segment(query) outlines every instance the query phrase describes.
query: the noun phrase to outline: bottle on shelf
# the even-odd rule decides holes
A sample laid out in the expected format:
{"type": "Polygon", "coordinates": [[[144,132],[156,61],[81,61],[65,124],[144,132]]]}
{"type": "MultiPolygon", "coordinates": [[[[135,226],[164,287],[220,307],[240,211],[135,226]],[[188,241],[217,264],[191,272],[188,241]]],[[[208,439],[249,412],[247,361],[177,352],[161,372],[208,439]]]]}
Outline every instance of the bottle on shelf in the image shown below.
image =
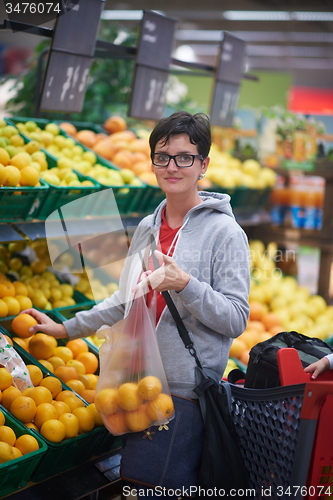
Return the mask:
{"type": "Polygon", "coordinates": [[[290,207],[289,214],[290,223],[291,227],[296,228],[303,228],[305,220],[304,205],[305,188],[304,177],[306,176],[300,175],[291,175],[289,181],[289,203],[290,207]]]}
{"type": "Polygon", "coordinates": [[[286,213],[288,209],[288,203],[289,205],[288,196],[289,192],[288,188],[285,183],[285,179],[283,176],[277,175],[276,183],[271,193],[270,204],[270,211],[272,223],[274,225],[283,225],[285,221],[286,213]]]}

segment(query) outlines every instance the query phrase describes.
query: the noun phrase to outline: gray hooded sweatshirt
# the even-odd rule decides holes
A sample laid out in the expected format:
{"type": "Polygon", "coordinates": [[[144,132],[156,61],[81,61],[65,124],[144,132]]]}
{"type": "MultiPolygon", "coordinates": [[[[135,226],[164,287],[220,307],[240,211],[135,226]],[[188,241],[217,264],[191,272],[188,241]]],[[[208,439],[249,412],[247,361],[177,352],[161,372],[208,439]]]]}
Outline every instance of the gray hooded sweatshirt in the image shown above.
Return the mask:
{"type": "MultiPolygon", "coordinates": [[[[222,376],[227,362],[232,339],[237,337],[245,330],[249,312],[248,298],[250,278],[249,249],[246,235],[235,219],[230,206],[230,197],[224,194],[204,192],[198,192],[203,202],[192,208],[186,215],[175,246],[173,258],[182,270],[190,275],[190,281],[181,292],[170,291],[172,298],[195,346],[203,366],[214,369],[222,376]]],[[[142,257],[147,254],[147,241],[152,233],[157,240],[161,223],[161,213],[166,204],[165,199],[156,209],[154,213],[144,218],[140,223],[133,237],[120,279],[119,288],[114,294],[88,311],[78,312],[74,318],[63,322],[70,338],[84,337],[92,334],[105,325],[111,326],[122,319],[128,314],[133,297],[132,289],[139,279],[142,269],[142,257]]],[[[184,397],[195,398],[195,360],[185,348],[169,310],[165,307],[157,324],[156,333],[164,368],[171,392],[184,397]]]]}

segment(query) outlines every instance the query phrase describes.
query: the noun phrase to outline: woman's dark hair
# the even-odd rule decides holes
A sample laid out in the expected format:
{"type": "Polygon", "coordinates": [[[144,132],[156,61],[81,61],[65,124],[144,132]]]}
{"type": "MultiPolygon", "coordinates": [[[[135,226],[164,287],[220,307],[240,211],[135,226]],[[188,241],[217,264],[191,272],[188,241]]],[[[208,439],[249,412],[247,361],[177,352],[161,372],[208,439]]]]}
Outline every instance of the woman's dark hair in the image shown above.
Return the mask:
{"type": "Polygon", "coordinates": [[[150,136],[149,141],[151,153],[155,153],[156,144],[162,140],[164,145],[169,141],[170,137],[175,135],[184,134],[188,135],[191,143],[197,145],[198,152],[202,157],[206,158],[209,153],[211,145],[211,132],[209,118],[205,113],[198,113],[193,115],[184,111],[179,111],[166,118],[163,118],[157,123],[150,136]]]}

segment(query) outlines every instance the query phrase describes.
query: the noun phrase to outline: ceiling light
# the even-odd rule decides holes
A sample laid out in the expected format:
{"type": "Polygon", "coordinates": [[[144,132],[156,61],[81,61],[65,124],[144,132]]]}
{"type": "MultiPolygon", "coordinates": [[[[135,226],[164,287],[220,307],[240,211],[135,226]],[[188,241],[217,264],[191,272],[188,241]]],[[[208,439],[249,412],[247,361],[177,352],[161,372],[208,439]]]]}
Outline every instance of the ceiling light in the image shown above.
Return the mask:
{"type": "Polygon", "coordinates": [[[180,30],[176,31],[175,36],[176,40],[187,40],[208,41],[212,41],[217,42],[222,40],[222,30],[187,30],[183,29],[185,30],[180,30]]]}
{"type": "Polygon", "coordinates": [[[101,19],[106,20],[141,20],[143,16],[143,11],[141,10],[104,10],[101,15],[101,19]]]}
{"type": "Polygon", "coordinates": [[[304,69],[315,69],[330,70],[332,67],[333,59],[315,58],[276,58],[273,63],[271,57],[248,57],[247,62],[249,65],[250,70],[257,69],[283,70],[304,69]]]}
{"type": "Polygon", "coordinates": [[[174,57],[179,60],[189,62],[197,62],[196,55],[196,54],[193,48],[189,45],[182,45],[177,48],[175,52],[174,57]]]}
{"type": "Polygon", "coordinates": [[[300,21],[333,21],[333,13],[331,12],[292,12],[291,14],[293,19],[300,21]]]}
{"type": "Polygon", "coordinates": [[[225,11],[223,14],[226,19],[233,21],[289,21],[291,18],[289,12],[281,11],[242,11],[225,11]]]}

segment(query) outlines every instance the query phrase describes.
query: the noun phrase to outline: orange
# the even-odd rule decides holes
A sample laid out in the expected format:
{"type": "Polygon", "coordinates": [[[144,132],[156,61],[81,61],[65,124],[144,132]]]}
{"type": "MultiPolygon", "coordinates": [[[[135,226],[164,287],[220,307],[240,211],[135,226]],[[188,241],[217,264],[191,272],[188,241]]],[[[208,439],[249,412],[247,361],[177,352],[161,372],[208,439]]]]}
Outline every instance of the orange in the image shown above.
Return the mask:
{"type": "Polygon", "coordinates": [[[2,367],[0,369],[0,390],[3,391],[12,385],[12,376],[11,374],[6,368],[2,367]]]}
{"type": "Polygon", "coordinates": [[[78,375],[78,379],[84,384],[86,390],[87,389],[91,389],[91,384],[90,380],[89,375],[79,373],[78,375]]]}
{"type": "Polygon", "coordinates": [[[151,418],[153,421],[164,420],[169,417],[171,417],[174,412],[174,407],[172,399],[169,395],[162,393],[154,400],[147,402],[146,412],[149,418],[151,418]]]}
{"type": "Polygon", "coordinates": [[[47,361],[52,365],[53,369],[53,373],[56,368],[60,366],[65,366],[65,363],[63,359],[56,356],[51,356],[45,361],[47,361]]]}
{"type": "Polygon", "coordinates": [[[117,395],[118,403],[120,407],[124,410],[129,411],[133,411],[138,409],[142,401],[142,400],[139,394],[138,385],[134,383],[124,383],[119,387],[117,395]]]}
{"type": "Polygon", "coordinates": [[[72,438],[79,434],[79,421],[76,415],[70,412],[66,412],[68,413],[64,413],[59,416],[59,421],[62,422],[65,427],[65,438],[72,438]]]}
{"type": "Polygon", "coordinates": [[[7,335],[4,335],[4,336],[8,343],[9,344],[12,346],[13,346],[13,342],[11,338],[7,335]]]}
{"type": "Polygon", "coordinates": [[[244,350],[241,354],[238,359],[245,365],[247,365],[249,360],[249,352],[248,350],[244,350]]]}
{"type": "Polygon", "coordinates": [[[260,333],[262,333],[255,329],[248,328],[240,335],[239,339],[243,341],[248,349],[252,348],[252,347],[260,341],[260,333]]]}
{"type": "Polygon", "coordinates": [[[283,327],[282,329],[281,325],[274,325],[268,330],[269,332],[270,334],[271,332],[271,336],[276,335],[276,334],[281,332],[282,330],[283,332],[283,327]]]}
{"type": "Polygon", "coordinates": [[[152,418],[146,412],[147,404],[141,404],[137,410],[128,412],[125,412],[125,421],[129,429],[135,432],[139,432],[149,427],[152,423],[152,418]]]}
{"type": "Polygon", "coordinates": [[[94,374],[98,368],[98,359],[96,355],[94,353],[90,352],[83,352],[78,355],[76,359],[81,362],[82,362],[86,369],[86,373],[89,373],[94,374]]]}
{"type": "Polygon", "coordinates": [[[69,360],[66,364],[66,366],[70,366],[74,367],[77,371],[78,375],[82,375],[86,374],[86,369],[82,362],[81,362],[76,359],[71,359],[73,360],[69,360]]]}
{"type": "Polygon", "coordinates": [[[28,427],[28,428],[36,430],[38,433],[39,431],[39,430],[37,426],[32,422],[27,422],[29,423],[25,423],[26,427],[28,427]]]}
{"type": "Polygon", "coordinates": [[[69,390],[62,390],[56,397],[56,401],[63,401],[68,397],[73,396],[73,392],[69,390]]]}
{"type": "Polygon", "coordinates": [[[58,366],[54,371],[54,375],[57,376],[61,380],[66,383],[71,380],[78,380],[78,374],[75,368],[74,367],[64,366],[58,366]]]}
{"type": "Polygon", "coordinates": [[[40,383],[39,385],[48,389],[51,393],[53,399],[55,399],[58,394],[62,391],[62,384],[60,380],[56,377],[52,376],[48,376],[44,378],[43,378],[40,383]]]}
{"type": "Polygon", "coordinates": [[[52,403],[53,405],[56,409],[58,414],[58,419],[60,415],[64,413],[70,413],[71,411],[70,407],[64,402],[62,401],[58,401],[54,400],[52,403]]]}
{"type": "Polygon", "coordinates": [[[16,435],[14,431],[11,427],[5,425],[1,425],[3,426],[0,426],[0,441],[8,443],[10,446],[14,446],[16,439],[16,435]]]}
{"type": "Polygon", "coordinates": [[[80,394],[83,399],[89,403],[94,403],[96,395],[96,390],[86,389],[84,389],[81,394],[80,394]]]}
{"type": "Polygon", "coordinates": [[[50,390],[46,387],[40,386],[39,386],[32,388],[32,389],[29,393],[29,397],[33,399],[37,406],[43,403],[51,403],[53,398],[52,399],[52,394],[50,390]]]}
{"type": "Polygon", "coordinates": [[[90,381],[90,389],[96,389],[96,387],[98,379],[98,375],[87,373],[86,376],[90,381]]]}
{"type": "Polygon", "coordinates": [[[269,332],[265,331],[265,332],[260,333],[259,342],[262,342],[267,340],[271,338],[272,336],[273,335],[269,332]]]}
{"type": "Polygon", "coordinates": [[[55,419],[51,420],[45,421],[40,430],[41,435],[46,439],[53,443],[58,443],[62,441],[65,437],[66,433],[66,428],[64,424],[60,420],[55,419]]]}
{"type": "Polygon", "coordinates": [[[109,415],[116,412],[118,408],[117,390],[110,388],[105,388],[98,392],[97,393],[95,399],[95,405],[98,412],[104,415],[109,415]]]}
{"type": "Polygon", "coordinates": [[[105,416],[104,415],[105,424],[110,432],[115,435],[118,435],[123,434],[128,431],[128,427],[126,422],[125,419],[125,412],[121,411],[105,416]]]}
{"type": "Polygon", "coordinates": [[[81,396],[83,395],[81,394],[85,391],[85,387],[84,385],[81,381],[77,380],[70,380],[65,384],[69,387],[75,392],[81,396]]]}
{"type": "Polygon", "coordinates": [[[87,406],[87,407],[92,414],[93,414],[95,422],[95,426],[102,426],[103,424],[102,418],[98,412],[94,403],[92,403],[87,406]]]}
{"type": "Polygon", "coordinates": [[[25,389],[22,393],[24,396],[28,396],[31,397],[29,396],[30,392],[35,388],[33,387],[29,387],[25,389]]]}
{"type": "Polygon", "coordinates": [[[9,162],[9,164],[19,169],[20,170],[27,166],[31,163],[31,158],[29,154],[25,152],[20,152],[12,157],[9,162]]]}
{"type": "Polygon", "coordinates": [[[273,326],[280,326],[281,324],[279,317],[274,313],[273,312],[269,312],[265,314],[262,319],[262,322],[266,328],[266,330],[270,330],[273,326]]]}
{"type": "Polygon", "coordinates": [[[74,409],[79,407],[83,407],[84,405],[84,404],[83,400],[73,394],[72,396],[66,397],[64,401],[70,408],[70,409],[72,413],[74,409]]]}
{"type": "Polygon", "coordinates": [[[7,281],[0,281],[0,298],[9,297],[9,296],[14,297],[16,294],[15,288],[13,284],[10,282],[6,280],[7,281]]]}
{"type": "Polygon", "coordinates": [[[1,402],[2,406],[9,410],[12,403],[17,397],[22,395],[21,391],[17,388],[13,386],[10,386],[2,392],[2,397],[1,402]]]}
{"type": "Polygon", "coordinates": [[[9,461],[14,459],[15,457],[13,449],[8,443],[0,442],[0,464],[2,464],[9,461]]]}
{"type": "Polygon", "coordinates": [[[74,340],[69,340],[66,345],[66,347],[70,349],[73,353],[73,357],[76,358],[80,353],[84,352],[88,352],[88,346],[87,341],[86,343],[84,339],[72,339],[74,340]]]}
{"type": "Polygon", "coordinates": [[[81,130],[76,133],[76,139],[87,147],[92,148],[96,142],[95,132],[88,130],[81,130]]]}
{"type": "Polygon", "coordinates": [[[5,416],[1,410],[0,413],[0,426],[5,425],[5,416]]]}
{"type": "Polygon", "coordinates": [[[8,315],[11,316],[16,316],[20,311],[20,303],[14,297],[10,296],[6,296],[1,299],[6,303],[6,304],[8,308],[8,315]]]}
{"type": "Polygon", "coordinates": [[[16,447],[12,447],[13,452],[14,456],[14,459],[17,458],[21,457],[22,455],[21,451],[17,448],[16,447]]]}
{"type": "Polygon", "coordinates": [[[257,321],[261,321],[262,318],[265,313],[265,309],[264,305],[260,302],[256,301],[251,301],[249,302],[250,308],[250,314],[249,319],[252,320],[257,321]]]}
{"type": "Polygon", "coordinates": [[[111,160],[117,150],[117,148],[107,140],[100,140],[93,146],[93,150],[96,154],[101,156],[106,159],[111,160]]]}
{"type": "Polygon", "coordinates": [[[26,366],[29,372],[31,380],[34,386],[38,386],[40,384],[43,379],[43,373],[41,369],[35,365],[30,365],[32,364],[26,366]]]}
{"type": "Polygon", "coordinates": [[[63,129],[64,131],[70,135],[75,136],[77,131],[76,127],[70,123],[66,122],[63,122],[59,124],[59,127],[63,129]]]}
{"type": "Polygon", "coordinates": [[[27,434],[22,434],[22,435],[18,437],[16,441],[15,446],[17,448],[21,451],[22,455],[25,455],[39,449],[39,445],[37,440],[34,436],[27,434]]]}
{"type": "Polygon", "coordinates": [[[229,354],[230,357],[238,358],[242,353],[243,351],[247,349],[246,343],[242,340],[240,338],[237,338],[233,339],[230,349],[229,354]]]}
{"type": "Polygon", "coordinates": [[[16,295],[15,298],[19,303],[20,305],[20,312],[33,307],[33,305],[32,300],[28,297],[24,295],[16,295]]]}
{"type": "Polygon", "coordinates": [[[54,351],[53,356],[60,357],[65,363],[65,364],[69,361],[73,359],[73,354],[71,350],[68,347],[64,346],[57,346],[54,351]]]}
{"type": "Polygon", "coordinates": [[[51,336],[47,335],[43,333],[36,333],[30,341],[29,346],[29,353],[37,359],[48,359],[52,356],[57,343],[56,339],[51,336]]]}
{"type": "Polygon", "coordinates": [[[261,321],[249,320],[247,324],[247,328],[252,328],[258,330],[259,332],[263,332],[265,331],[265,327],[261,321]]]}
{"type": "Polygon", "coordinates": [[[6,317],[8,314],[8,307],[6,303],[1,299],[0,300],[0,317],[6,317]]]}
{"type": "Polygon", "coordinates": [[[79,434],[80,434],[91,431],[94,427],[95,425],[95,421],[94,416],[90,410],[86,407],[80,407],[73,409],[72,413],[77,417],[79,424],[79,434]]]}
{"type": "Polygon", "coordinates": [[[132,160],[128,154],[126,153],[130,153],[124,150],[120,150],[113,156],[112,160],[115,164],[116,165],[121,168],[131,169],[132,165],[132,160]]]}
{"type": "Polygon", "coordinates": [[[47,360],[43,360],[39,359],[38,362],[44,366],[49,372],[54,373],[54,368],[52,364],[53,363],[51,363],[47,360]]]}
{"type": "Polygon", "coordinates": [[[22,395],[15,398],[10,406],[10,412],[19,420],[24,423],[29,422],[34,418],[36,411],[36,406],[35,401],[31,398],[27,396],[22,395]]]}
{"type": "Polygon", "coordinates": [[[29,186],[31,187],[36,186],[39,180],[40,176],[38,170],[32,166],[25,166],[21,171],[21,177],[20,182],[21,186],[29,186]]]}
{"type": "Polygon", "coordinates": [[[25,350],[28,351],[28,346],[26,340],[27,339],[22,339],[19,337],[13,337],[13,341],[16,343],[25,350]]]}
{"type": "Polygon", "coordinates": [[[128,128],[127,127],[126,121],[122,117],[118,116],[110,116],[104,123],[104,128],[111,134],[118,132],[124,131],[128,128]]]}
{"type": "Polygon", "coordinates": [[[53,419],[58,419],[58,412],[56,408],[50,403],[42,403],[38,405],[36,409],[36,413],[34,418],[34,422],[37,427],[40,428],[45,421],[53,419]]]}
{"type": "Polygon", "coordinates": [[[15,281],[11,284],[14,286],[16,294],[16,296],[19,295],[28,296],[28,290],[25,284],[20,281],[15,281]]]}
{"type": "Polygon", "coordinates": [[[146,400],[150,400],[154,399],[161,393],[162,389],[162,384],[160,380],[156,377],[154,376],[147,376],[145,377],[139,381],[138,386],[139,395],[142,399],[146,400]]]}

